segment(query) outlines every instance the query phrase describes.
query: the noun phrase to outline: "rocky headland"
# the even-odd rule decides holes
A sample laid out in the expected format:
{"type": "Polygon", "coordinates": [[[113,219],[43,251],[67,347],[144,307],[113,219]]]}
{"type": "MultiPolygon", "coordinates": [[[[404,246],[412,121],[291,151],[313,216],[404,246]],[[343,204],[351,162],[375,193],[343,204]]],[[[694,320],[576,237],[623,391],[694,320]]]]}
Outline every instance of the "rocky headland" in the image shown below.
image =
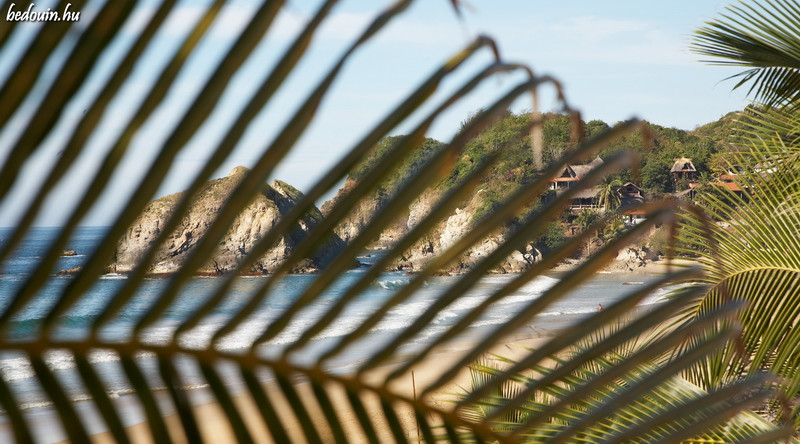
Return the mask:
{"type": "MultiPolygon", "coordinates": [[[[265,184],[264,188],[236,219],[208,262],[195,272],[200,275],[222,275],[234,269],[253,248],[259,240],[265,236],[302,196],[301,192],[284,182],[276,180],[270,185],[265,184]]],[[[178,226],[168,237],[167,241],[157,248],[156,260],[147,272],[156,275],[171,274],[180,269],[194,248],[206,233],[230,195],[247,172],[247,168],[240,166],[233,169],[228,176],[207,182],[178,226]]],[[[152,201],[128,229],[125,235],[119,240],[114,258],[109,270],[125,274],[133,269],[161,232],[166,220],[170,217],[184,193],[177,193],[152,201]]],[[[242,270],[241,274],[266,274],[274,272],[286,259],[307,233],[321,221],[323,216],[318,208],[313,208],[290,230],[282,234],[279,241],[246,270],[242,270]]],[[[302,273],[315,272],[329,262],[346,244],[340,237],[332,235],[323,247],[313,255],[293,267],[291,273],[302,273]]]]}

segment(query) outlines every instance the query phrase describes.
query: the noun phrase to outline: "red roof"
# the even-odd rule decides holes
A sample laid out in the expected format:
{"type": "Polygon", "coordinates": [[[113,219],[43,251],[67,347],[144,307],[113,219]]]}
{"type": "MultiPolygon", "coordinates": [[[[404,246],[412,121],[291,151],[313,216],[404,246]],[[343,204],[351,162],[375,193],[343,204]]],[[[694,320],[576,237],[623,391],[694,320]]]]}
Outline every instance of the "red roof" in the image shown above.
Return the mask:
{"type": "Polygon", "coordinates": [[[731,191],[736,192],[741,192],[743,191],[738,185],[733,182],[716,182],[711,184],[725,187],[731,191]]]}

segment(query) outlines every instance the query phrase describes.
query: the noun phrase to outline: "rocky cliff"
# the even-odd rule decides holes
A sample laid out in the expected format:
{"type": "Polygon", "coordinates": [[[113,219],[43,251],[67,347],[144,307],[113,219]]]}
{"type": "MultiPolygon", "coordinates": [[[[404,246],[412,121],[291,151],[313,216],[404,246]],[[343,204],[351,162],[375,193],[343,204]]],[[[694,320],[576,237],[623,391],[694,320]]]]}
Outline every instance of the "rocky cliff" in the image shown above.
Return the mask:
{"type": "MultiPolygon", "coordinates": [[[[303,195],[285,182],[275,181],[271,186],[267,185],[237,218],[209,261],[196,272],[199,274],[218,275],[232,270],[253,247],[303,195]]],[[[157,259],[149,271],[153,273],[173,273],[183,265],[192,250],[206,233],[236,185],[243,179],[247,169],[241,166],[236,168],[226,177],[210,181],[203,187],[188,213],[157,252],[157,259]]],[[[177,193],[152,201],[134,222],[118,244],[113,265],[117,272],[126,272],[131,270],[160,233],[166,220],[173,212],[183,194],[177,193]]],[[[309,231],[321,221],[323,216],[315,207],[292,228],[281,236],[278,242],[263,255],[244,274],[270,274],[282,263],[309,231]]],[[[316,254],[293,267],[293,273],[312,272],[323,266],[346,244],[335,234],[316,254]]]]}
{"type": "MultiPolygon", "coordinates": [[[[474,227],[475,214],[482,201],[477,192],[469,202],[465,202],[447,218],[441,221],[422,239],[417,242],[396,261],[392,267],[396,270],[419,271],[432,259],[455,243],[474,227]]],[[[441,197],[441,193],[434,190],[428,190],[412,202],[407,211],[376,240],[369,246],[373,249],[382,249],[389,248],[420,221],[427,216],[441,197]]],[[[444,273],[461,273],[468,270],[481,260],[493,252],[505,239],[505,232],[500,228],[470,248],[454,262],[440,271],[444,273]]],[[[336,229],[337,234],[346,241],[356,236],[378,210],[382,210],[382,202],[373,196],[362,201],[358,206],[336,229]]],[[[531,244],[523,245],[494,268],[492,272],[501,273],[520,272],[542,258],[540,252],[531,244]]],[[[355,185],[355,181],[349,179],[334,198],[324,204],[322,208],[325,215],[355,185]]]]}
{"type": "MultiPolygon", "coordinates": [[[[416,243],[396,264],[397,269],[418,271],[436,256],[454,245],[474,227],[477,210],[482,201],[478,191],[470,201],[455,209],[451,215],[436,225],[426,238],[416,243]]],[[[505,241],[506,233],[504,229],[497,229],[465,251],[458,259],[441,271],[445,273],[461,273],[467,271],[493,252],[505,241]]],[[[493,273],[511,273],[525,270],[541,258],[541,253],[531,244],[522,245],[492,269],[493,273]]],[[[409,209],[409,227],[412,227],[428,214],[440,196],[430,191],[414,202],[409,209]]]]}
{"type": "MultiPolygon", "coordinates": [[[[359,234],[361,230],[378,212],[382,210],[386,202],[377,195],[371,195],[358,202],[345,218],[335,229],[335,233],[344,241],[348,242],[359,234]]],[[[389,227],[382,232],[379,238],[372,241],[366,248],[372,250],[381,250],[389,248],[407,232],[408,222],[408,214],[401,214],[389,227]]],[[[327,216],[335,205],[348,193],[354,188],[357,182],[349,177],[336,196],[322,204],[321,211],[323,215],[327,216]]]]}

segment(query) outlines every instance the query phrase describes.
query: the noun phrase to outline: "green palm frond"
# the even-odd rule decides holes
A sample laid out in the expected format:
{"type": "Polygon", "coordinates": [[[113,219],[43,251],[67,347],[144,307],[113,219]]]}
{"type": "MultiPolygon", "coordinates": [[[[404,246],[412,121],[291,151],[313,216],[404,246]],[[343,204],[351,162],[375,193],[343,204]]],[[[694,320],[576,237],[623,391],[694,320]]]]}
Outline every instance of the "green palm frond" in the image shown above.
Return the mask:
{"type": "MultiPolygon", "coordinates": [[[[531,375],[518,373],[511,377],[500,378],[503,382],[479,402],[468,404],[463,414],[472,421],[491,421],[497,429],[520,436],[527,442],[624,442],[636,438],[650,441],[719,442],[759,441],[764,433],[774,432],[775,428],[770,422],[750,412],[743,412],[730,419],[726,416],[716,417],[716,411],[724,410],[724,404],[700,412],[690,407],[694,402],[715,398],[719,393],[708,393],[677,375],[682,366],[689,365],[706,352],[694,353],[702,348],[711,349],[727,340],[707,337],[697,342],[699,347],[662,368],[640,357],[630,362],[629,358],[618,355],[599,356],[591,360],[591,366],[569,371],[570,364],[555,356],[549,362],[527,367],[531,375]],[[643,378],[657,376],[662,382],[653,388],[641,383],[643,378]],[[700,435],[691,435],[692,424],[702,431],[700,435]],[[516,410],[507,410],[508,404],[517,404],[516,410]]],[[[474,387],[483,387],[495,377],[507,374],[509,370],[500,366],[520,367],[516,361],[497,357],[494,362],[484,360],[470,367],[474,387]]],[[[655,348],[650,354],[659,354],[664,345],[656,341],[631,355],[655,348]]],[[[766,392],[750,392],[750,402],[755,403],[766,398],[766,392]]],[[[724,390],[739,391],[735,384],[724,390]]],[[[578,348],[571,353],[584,353],[584,349],[578,348]]]]}
{"type": "MultiPolygon", "coordinates": [[[[539,262],[490,291],[484,299],[421,346],[415,343],[492,269],[544,231],[577,194],[632,163],[630,153],[615,154],[564,193],[537,206],[551,179],[567,165],[593,156],[612,139],[624,136],[638,126],[634,119],[584,142],[547,167],[542,164],[539,111],[514,137],[529,142],[537,176],[511,192],[461,238],[434,257],[388,297],[371,306],[362,299],[390,263],[416,245],[476,191],[503,151],[495,152],[480,161],[434,202],[429,213],[361,274],[348,275],[358,256],[422,194],[446,178],[469,141],[521,96],[534,95],[543,84],[555,86],[562,110],[575,118],[556,80],[502,59],[493,39],[481,35],[439,66],[353,146],[306,194],[290,189],[292,205],[234,266],[202,291],[192,285],[242,213],[272,189],[265,184],[314,121],[322,104],[357,52],[413,2],[400,0],[378,12],[312,89],[299,95],[296,110],[246,170],[237,170],[223,203],[176,273],[156,282],[150,279],[161,249],[194,209],[212,177],[300,63],[337,1],[322,2],[236,115],[184,192],[175,196],[148,248],[109,294],[97,293],[121,240],[151,202],[192,137],[201,131],[236,75],[272,29],[284,1],[261,1],[196,95],[190,97],[124,206],[74,276],[53,277],[61,255],[87,214],[102,208],[99,198],[123,169],[135,137],[147,137],[147,124],[177,87],[177,80],[227,4],[222,0],[208,4],[114,136],[104,147],[96,170],[84,173],[90,185],[31,271],[20,273],[2,293],[0,350],[29,371],[35,393],[52,405],[67,440],[85,443],[98,427],[120,442],[132,442],[127,404],[136,406],[153,442],[199,441],[212,439],[197,404],[211,399],[233,440],[252,442],[268,435],[275,442],[409,441],[416,430],[424,440],[515,442],[530,434],[559,441],[590,435],[597,441],[645,437],[696,437],[750,414],[743,410],[766,393],[765,378],[751,378],[701,393],[677,378],[677,372],[725,344],[738,327],[728,320],[736,304],[715,306],[694,323],[659,337],[611,367],[606,355],[682,311],[697,299],[691,292],[649,311],[578,353],[561,356],[559,352],[636,311],[637,303],[658,288],[691,277],[692,271],[667,276],[574,325],[480,385],[452,410],[432,403],[430,398],[477,358],[587,280],[616,256],[617,251],[659,224],[675,222],[678,203],[645,205],[649,218],[614,239],[538,297],[528,301],[504,323],[487,329],[475,346],[429,376],[413,398],[393,388],[424,360],[461,339],[464,332],[491,309],[582,246],[589,236],[617,215],[610,213],[539,262]],[[335,228],[414,154],[436,119],[497,74],[521,71],[523,79],[490,102],[390,195],[379,212],[292,295],[286,288],[287,276],[331,242],[335,228]],[[435,275],[513,219],[505,240],[462,275],[446,280],[437,299],[391,336],[373,334],[395,309],[412,301],[435,275]],[[423,114],[409,132],[381,156],[323,218],[314,205],[367,158],[378,143],[416,114],[423,114]],[[245,273],[301,224],[309,228],[283,262],[239,291],[245,273]],[[511,382],[529,384],[486,411],[493,417],[522,424],[499,429],[466,415],[497,387],[511,382]],[[697,343],[662,370],[646,361],[685,343],[691,336],[697,343]],[[327,342],[319,340],[333,326],[350,321],[353,307],[363,311],[346,333],[327,342]],[[350,364],[346,375],[336,369],[354,348],[370,346],[367,360],[350,364]],[[435,106],[428,104],[445,81],[463,82],[435,106]],[[485,51],[491,56],[476,73],[463,73],[485,51]],[[532,393],[545,392],[549,405],[526,405],[532,393]],[[601,414],[605,405],[624,408],[611,422],[601,414]],[[543,377],[535,380],[517,377],[523,367],[537,370],[543,377]],[[559,428],[536,435],[550,417],[557,417],[559,428]],[[600,362],[607,373],[589,374],[585,363],[600,362]],[[77,386],[85,387],[86,403],[73,399],[77,386]],[[242,336],[247,344],[232,349],[225,342],[242,336]],[[541,411],[558,407],[558,398],[568,406],[556,415],[541,411]],[[305,326],[297,323],[306,311],[317,314],[305,326]],[[153,333],[167,331],[167,340],[155,340],[153,333]],[[187,387],[203,386],[205,399],[187,387]],[[639,414],[640,404],[656,413],[639,414]]],[[[135,1],[105,1],[86,27],[64,22],[40,27],[0,89],[0,131],[10,142],[0,147],[0,204],[16,199],[21,175],[52,136],[62,152],[47,170],[44,180],[28,195],[19,221],[0,246],[0,264],[9,264],[64,178],[80,169],[88,141],[103,130],[103,119],[153,45],[178,2],[160,1],[136,38],[115,57],[109,55],[119,34],[138,6],[135,1]],[[67,115],[75,99],[86,87],[96,91],[78,120],[67,115]],[[98,65],[117,62],[101,80],[91,76],[98,65]],[[49,60],[64,60],[50,73],[49,60]],[[75,45],[60,45],[70,35],[75,45]]],[[[25,394],[7,370],[0,370],[0,402],[17,442],[35,441],[40,431],[19,401],[25,394]]],[[[785,429],[756,425],[748,436],[785,436],[785,429]]],[[[0,45],[7,45],[24,25],[0,28],[0,45]]]]}
{"type": "Polygon", "coordinates": [[[699,55],[711,57],[708,62],[721,65],[744,67],[748,69],[734,76],[740,78],[734,89],[749,84],[749,92],[756,101],[771,105],[786,105],[795,106],[799,100],[800,82],[800,7],[796,2],[785,0],[765,0],[751,5],[745,3],[729,6],[725,14],[721,14],[721,18],[707,23],[697,31],[691,49],[699,55]]]}
{"type": "Polygon", "coordinates": [[[720,58],[715,63],[753,67],[736,87],[751,80],[756,99],[765,102],[748,108],[740,117],[743,138],[749,150],[731,155],[730,170],[739,172],[734,181],[742,194],[715,186],[718,192],[701,194],[700,201],[717,221],[715,228],[720,260],[715,261],[708,252],[707,236],[691,226],[681,234],[689,249],[700,252],[707,272],[704,282],[711,288],[694,306],[681,315],[684,323],[730,300],[743,300],[749,305],[738,315],[743,328],[740,338],[727,345],[701,365],[693,366],[684,376],[707,390],[747,376],[770,372],[779,376],[779,395],[760,408],[774,416],[791,416],[796,428],[800,422],[797,408],[791,406],[800,389],[800,378],[796,372],[798,357],[796,330],[800,260],[798,249],[800,171],[798,164],[800,124],[794,111],[800,89],[797,72],[800,55],[800,39],[797,33],[800,11],[796,3],[778,0],[729,8],[730,14],[698,31],[694,51],[720,58]]]}
{"type": "MultiPolygon", "coordinates": [[[[701,259],[708,271],[705,281],[713,287],[684,317],[688,319],[731,299],[747,301],[748,307],[739,316],[744,329],[740,339],[728,345],[705,365],[694,368],[687,377],[703,387],[715,387],[739,378],[744,374],[758,374],[769,371],[781,376],[781,394],[792,399],[800,389],[800,378],[796,371],[798,355],[795,326],[798,314],[796,307],[800,302],[797,281],[800,276],[799,237],[800,208],[797,204],[800,174],[793,160],[797,153],[796,146],[785,145],[778,136],[769,141],[754,137],[752,151],[742,154],[743,160],[732,159],[732,163],[762,166],[758,170],[739,175],[736,183],[747,192],[746,201],[733,193],[703,195],[702,202],[720,222],[715,227],[722,263],[717,265],[708,254],[701,259]]],[[[704,236],[689,228],[683,235],[692,247],[704,244],[704,236]]],[[[776,402],[772,408],[779,412],[783,407],[776,402]]]]}

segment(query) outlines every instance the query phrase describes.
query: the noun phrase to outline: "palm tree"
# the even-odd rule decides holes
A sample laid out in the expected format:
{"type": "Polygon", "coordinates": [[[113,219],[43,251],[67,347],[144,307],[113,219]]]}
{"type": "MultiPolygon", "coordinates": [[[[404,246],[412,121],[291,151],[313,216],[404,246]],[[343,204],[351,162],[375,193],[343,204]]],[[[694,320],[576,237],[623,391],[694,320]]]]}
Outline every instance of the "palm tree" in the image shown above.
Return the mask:
{"type": "Polygon", "coordinates": [[[689,249],[701,252],[703,264],[707,272],[701,283],[709,288],[691,309],[682,314],[680,324],[702,317],[704,312],[730,300],[745,300],[747,305],[738,316],[743,328],[738,340],[729,344],[701,365],[691,367],[686,373],[687,379],[708,390],[748,376],[768,373],[779,375],[778,395],[762,408],[773,417],[790,416],[796,429],[800,428],[800,411],[794,401],[800,392],[800,373],[796,372],[800,352],[796,336],[800,288],[796,283],[800,276],[799,239],[800,153],[800,123],[794,111],[800,92],[797,69],[800,64],[800,36],[797,32],[800,10],[796,4],[783,1],[766,1],[729,7],[727,14],[698,31],[693,49],[700,54],[718,57],[715,63],[755,67],[741,74],[742,80],[736,87],[747,81],[752,82],[750,91],[766,104],[749,107],[739,118],[750,150],[733,154],[729,160],[731,166],[745,166],[736,183],[750,195],[746,201],[731,192],[724,196],[712,193],[701,195],[702,203],[720,223],[712,227],[719,242],[717,251],[711,254],[707,235],[698,220],[681,235],[689,249]]]}
{"type": "MultiPolygon", "coordinates": [[[[708,309],[703,317],[597,375],[579,370],[622,343],[692,307],[697,294],[689,290],[579,353],[566,353],[572,343],[605,328],[657,288],[694,275],[692,271],[667,276],[573,326],[474,390],[454,411],[425,400],[492,346],[520,328],[611,260],[617,251],[656,224],[675,219],[676,205],[664,202],[648,219],[616,238],[504,324],[494,328],[455,363],[443,367],[413,399],[398,393],[391,386],[439,347],[451,343],[486,310],[579,248],[586,235],[577,235],[544,260],[504,284],[434,340],[376,381],[370,372],[396,358],[400,347],[407,344],[494,266],[541,232],[575,194],[628,164],[628,155],[614,156],[565,193],[534,211],[499,247],[467,273],[451,281],[438,300],[344,377],[326,365],[366,336],[394,308],[415,294],[433,274],[526,208],[548,187],[547,177],[557,174],[558,164],[515,193],[467,235],[438,256],[390,298],[371,309],[366,318],[311,363],[295,358],[308,355],[312,340],[332,324],[345,320],[345,309],[369,287],[392,258],[399,257],[471,194],[493,160],[482,163],[432,207],[429,214],[322,312],[295,341],[267,354],[263,345],[295,325],[299,313],[328,296],[330,287],[350,268],[356,256],[407,208],[408,204],[442,176],[472,136],[521,95],[532,93],[542,84],[560,85],[549,77],[536,77],[528,68],[503,62],[492,39],[480,36],[436,69],[422,84],[359,140],[342,159],[317,181],[249,252],[230,275],[218,278],[211,293],[196,302],[186,317],[174,320],[171,311],[198,268],[212,259],[216,246],[314,120],[319,106],[354,54],[409,6],[410,0],[399,1],[378,13],[315,87],[302,97],[295,111],[236,186],[182,268],[160,284],[155,298],[138,298],[159,248],[179,225],[208,180],[231,153],[247,129],[294,70],[337,1],[324,1],[244,105],[162,224],[150,248],[118,287],[76,328],[71,314],[99,298],[91,289],[100,281],[121,237],[153,197],[177,159],[217,105],[227,85],[269,31],[283,1],[261,1],[240,34],[213,69],[202,89],[177,116],[177,124],[159,145],[156,156],[80,271],[53,290],[52,271],[74,231],[121,169],[133,136],[140,136],[224,6],[223,0],[209,5],[137,103],[138,107],[104,150],[96,172],[87,175],[90,185],[30,274],[21,275],[2,304],[0,348],[28,364],[43,394],[51,401],[69,441],[88,442],[90,431],[86,410],[73,403],[63,368],[90,393],[89,401],[115,440],[131,441],[104,364],[110,360],[133,394],[129,401],[143,411],[153,442],[210,439],[185,384],[205,385],[229,426],[231,438],[245,443],[267,434],[277,443],[297,439],[345,442],[358,435],[372,442],[389,439],[405,442],[413,427],[425,441],[517,441],[536,423],[512,434],[463,414],[496,386],[514,378],[521,368],[558,368],[515,397],[501,401],[497,414],[527,401],[530,391],[544,387],[564,400],[586,405],[588,414],[553,438],[567,439],[578,434],[607,441],[648,436],[691,437],[720,427],[771,392],[762,377],[717,387],[676,391],[678,372],[725,344],[737,332],[729,304],[708,309]],[[522,70],[528,76],[507,94],[486,105],[389,200],[381,212],[293,299],[281,306],[281,316],[258,330],[244,349],[230,350],[220,345],[246,328],[262,303],[283,297],[280,279],[323,243],[346,215],[421,143],[437,116],[494,74],[522,70]],[[485,48],[497,56],[419,122],[400,143],[395,144],[303,240],[277,271],[254,284],[254,291],[238,297],[221,324],[203,323],[210,318],[218,319],[238,275],[268,250],[387,135],[423,106],[444,80],[459,76],[466,61],[485,48]],[[626,405],[631,413],[644,401],[662,405],[659,414],[623,421],[615,418],[611,429],[605,413],[626,405]],[[694,344],[665,367],[654,369],[649,358],[656,352],[666,352],[694,337],[694,344]],[[149,341],[147,334],[155,328],[172,328],[167,342],[149,341]],[[120,328],[115,319],[131,315],[130,305],[139,305],[141,316],[120,328]],[[164,418],[166,406],[176,412],[179,425],[171,429],[164,418]],[[193,343],[198,327],[213,329],[202,344],[193,343]],[[243,415],[242,402],[255,405],[256,420],[243,415]],[[347,425],[341,415],[350,412],[355,424],[347,425]],[[117,328],[115,339],[106,337],[110,327],[117,328]],[[234,386],[243,390],[242,399],[234,396],[234,386]],[[305,396],[296,382],[307,382],[305,396]],[[294,435],[289,425],[295,424],[302,435],[294,435]],[[375,424],[389,426],[382,435],[375,424]],[[23,323],[20,315],[36,313],[23,323]],[[275,381],[265,385],[265,372],[275,381]],[[671,392],[669,399],[652,395],[671,392]],[[400,418],[410,412],[413,422],[400,418]]],[[[127,47],[113,44],[137,9],[135,1],[106,1],[87,23],[51,22],[34,30],[25,51],[1,51],[2,63],[15,63],[0,89],[0,131],[20,136],[0,147],[6,155],[0,168],[0,202],[13,200],[23,167],[32,165],[45,140],[55,135],[62,148],[0,250],[0,263],[11,258],[62,177],[80,167],[87,140],[104,130],[101,119],[113,101],[131,92],[122,89],[177,3],[161,1],[144,21],[143,29],[127,47]],[[80,118],[56,126],[78,92],[90,83],[95,92],[80,118]],[[89,76],[100,65],[109,67],[107,78],[89,76]]],[[[0,402],[18,442],[32,442],[37,431],[19,405],[19,393],[5,374],[0,379],[0,402]]],[[[633,120],[586,141],[556,163],[565,165],[594,154],[609,140],[636,128],[633,120]]],[[[0,29],[0,46],[13,45],[22,26],[10,21],[0,29]]],[[[765,440],[787,435],[783,428],[765,427],[751,432],[765,440]]],[[[552,412],[529,417],[539,424],[550,420],[552,412]]],[[[73,0],[76,11],[86,2],[73,0]]]]}
{"type": "Polygon", "coordinates": [[[618,179],[611,180],[607,180],[600,186],[600,190],[598,196],[598,206],[607,212],[612,211],[619,207],[621,202],[621,198],[618,189],[624,184],[618,179]]]}
{"type": "MultiPolygon", "coordinates": [[[[464,405],[465,414],[476,422],[494,419],[497,428],[521,436],[523,442],[626,442],[639,432],[639,438],[651,441],[694,442],[766,442],[765,436],[777,432],[770,421],[750,411],[735,416],[722,427],[698,427],[704,430],[699,434],[671,429],[676,424],[701,423],[708,418],[704,413],[674,407],[682,404],[684,397],[704,396],[705,391],[680,376],[670,376],[651,389],[637,393],[630,388],[643,378],[669,372],[664,370],[677,363],[659,357],[644,365],[639,358],[633,358],[639,363],[632,365],[632,356],[646,354],[659,355],[664,342],[669,342],[669,336],[638,338],[601,353],[571,371],[563,369],[572,363],[556,360],[555,365],[541,365],[522,369],[518,361],[498,356],[479,360],[470,367],[473,391],[483,386],[494,377],[506,374],[511,367],[519,370],[479,401],[464,405]],[[598,435],[596,430],[604,426],[610,433],[598,435]],[[619,407],[609,411],[607,406],[615,404],[619,407]],[[514,409],[505,408],[508,404],[515,405],[514,409]],[[661,427],[652,425],[662,421],[661,427]],[[554,384],[542,381],[560,381],[554,384]],[[671,417],[672,422],[662,420],[671,417]]],[[[626,328],[633,319],[626,319],[607,324],[606,328],[571,345],[569,356],[583,356],[626,328]]],[[[474,399],[468,394],[459,396],[461,402],[474,399]]],[[[733,383],[728,390],[738,390],[733,383]]]]}
{"type": "MultiPolygon", "coordinates": [[[[748,165],[745,159],[751,159],[750,172],[738,175],[737,184],[749,194],[747,201],[731,192],[725,194],[705,193],[700,195],[701,202],[721,223],[714,226],[715,236],[719,241],[719,261],[700,246],[707,246],[707,235],[699,233],[697,224],[682,234],[688,249],[701,252],[702,262],[708,273],[702,282],[710,287],[708,291],[683,317],[684,322],[696,318],[709,309],[730,299],[747,301],[748,305],[740,314],[743,330],[739,341],[722,349],[704,366],[690,369],[687,377],[702,387],[713,387],[749,375],[769,372],[780,376],[780,394],[768,406],[776,414],[791,414],[796,427],[800,427],[797,407],[785,412],[785,399],[793,399],[800,390],[800,381],[795,364],[800,356],[794,339],[796,307],[800,299],[800,291],[793,283],[800,275],[800,262],[797,257],[799,208],[796,203],[800,190],[800,170],[797,166],[800,145],[783,143],[783,135],[776,134],[770,139],[753,136],[750,151],[731,159],[731,164],[748,165]],[[755,164],[769,165],[769,173],[752,169],[755,164]]],[[[764,128],[752,128],[752,134],[759,134],[764,128]]]]}

